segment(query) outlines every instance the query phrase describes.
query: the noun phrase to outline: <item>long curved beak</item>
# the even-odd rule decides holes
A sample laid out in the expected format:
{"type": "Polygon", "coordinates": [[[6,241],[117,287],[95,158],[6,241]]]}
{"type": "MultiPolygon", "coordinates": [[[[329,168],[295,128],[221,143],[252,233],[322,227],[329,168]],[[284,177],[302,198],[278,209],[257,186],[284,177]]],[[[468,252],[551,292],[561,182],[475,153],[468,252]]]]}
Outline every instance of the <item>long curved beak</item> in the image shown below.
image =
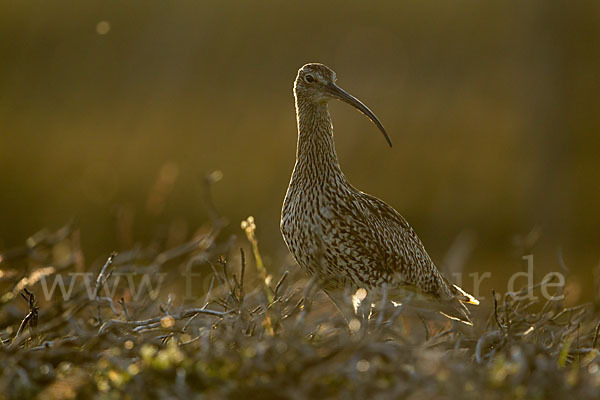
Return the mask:
{"type": "Polygon", "coordinates": [[[378,128],[382,133],[390,147],[392,147],[392,143],[391,140],[382,124],[372,111],[363,103],[359,100],[338,86],[334,83],[331,83],[327,88],[329,93],[332,97],[336,98],[349,104],[357,109],[369,118],[378,128]]]}

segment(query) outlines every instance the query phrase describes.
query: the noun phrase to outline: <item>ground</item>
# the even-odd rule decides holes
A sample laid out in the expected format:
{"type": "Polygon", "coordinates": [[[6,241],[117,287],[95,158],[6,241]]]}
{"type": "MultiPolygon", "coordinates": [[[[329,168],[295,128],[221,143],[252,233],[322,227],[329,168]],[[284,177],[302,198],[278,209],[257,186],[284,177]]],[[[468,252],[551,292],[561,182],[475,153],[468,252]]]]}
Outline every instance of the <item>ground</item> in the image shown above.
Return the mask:
{"type": "Polygon", "coordinates": [[[482,304],[484,310],[474,315],[474,328],[411,318],[399,311],[390,319],[355,320],[347,323],[314,284],[303,276],[296,266],[274,271],[265,271],[254,235],[253,220],[243,225],[250,240],[246,252],[235,245],[239,242],[223,238],[218,222],[199,232],[190,240],[168,248],[155,242],[123,251],[84,271],[77,226],[69,225],[54,232],[43,231],[31,237],[24,246],[4,252],[0,266],[3,290],[0,305],[0,332],[2,340],[0,363],[0,399],[19,398],[61,399],[70,398],[158,398],[212,399],[229,398],[294,399],[313,398],[501,399],[596,398],[600,385],[600,363],[598,347],[598,313],[589,305],[566,308],[561,301],[534,302],[516,299],[518,293],[499,294],[496,304],[482,304]],[[70,279],[75,279],[71,293],[64,297],[58,284],[52,296],[47,295],[57,275],[65,279],[63,290],[68,292],[70,279]],[[186,288],[181,278],[187,272],[198,273],[196,284],[186,288]],[[142,284],[146,276],[146,290],[137,290],[142,284]]]}

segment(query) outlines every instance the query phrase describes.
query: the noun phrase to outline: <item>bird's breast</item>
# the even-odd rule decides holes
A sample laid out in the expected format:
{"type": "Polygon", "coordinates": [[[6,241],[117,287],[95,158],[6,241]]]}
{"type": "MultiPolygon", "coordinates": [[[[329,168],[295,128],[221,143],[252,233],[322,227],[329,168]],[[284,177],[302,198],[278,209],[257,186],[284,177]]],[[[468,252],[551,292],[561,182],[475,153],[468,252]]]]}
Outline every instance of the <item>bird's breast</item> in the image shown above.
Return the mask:
{"type": "Polygon", "coordinates": [[[302,188],[290,186],[283,204],[280,226],[283,237],[290,251],[298,263],[311,274],[316,269],[322,268],[326,264],[331,264],[335,257],[333,253],[343,250],[343,239],[340,234],[339,223],[344,217],[339,207],[345,201],[338,199],[339,193],[333,191],[326,187],[302,188]]]}

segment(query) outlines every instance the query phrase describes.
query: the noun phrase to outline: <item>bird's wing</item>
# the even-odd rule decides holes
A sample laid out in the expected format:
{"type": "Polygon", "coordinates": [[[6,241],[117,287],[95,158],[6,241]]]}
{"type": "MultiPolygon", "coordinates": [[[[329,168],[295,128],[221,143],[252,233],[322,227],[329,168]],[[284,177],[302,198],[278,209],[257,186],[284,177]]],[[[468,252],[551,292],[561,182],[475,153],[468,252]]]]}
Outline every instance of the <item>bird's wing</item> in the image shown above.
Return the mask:
{"type": "Polygon", "coordinates": [[[468,321],[468,311],[462,303],[478,304],[477,300],[460,288],[449,281],[439,272],[416,233],[403,216],[385,202],[375,197],[358,191],[356,195],[362,198],[354,204],[360,204],[360,219],[368,226],[363,230],[373,237],[363,239],[363,242],[372,242],[377,244],[378,267],[384,269],[386,273],[393,275],[395,284],[406,289],[415,291],[439,303],[447,305],[442,312],[452,318],[468,321]]]}
{"type": "Polygon", "coordinates": [[[417,286],[424,292],[439,296],[450,295],[446,282],[435,266],[420,240],[413,229],[404,218],[393,208],[378,198],[361,192],[362,201],[361,219],[368,225],[373,236],[372,240],[378,245],[380,252],[384,259],[380,260],[382,267],[395,275],[404,283],[417,286]]]}

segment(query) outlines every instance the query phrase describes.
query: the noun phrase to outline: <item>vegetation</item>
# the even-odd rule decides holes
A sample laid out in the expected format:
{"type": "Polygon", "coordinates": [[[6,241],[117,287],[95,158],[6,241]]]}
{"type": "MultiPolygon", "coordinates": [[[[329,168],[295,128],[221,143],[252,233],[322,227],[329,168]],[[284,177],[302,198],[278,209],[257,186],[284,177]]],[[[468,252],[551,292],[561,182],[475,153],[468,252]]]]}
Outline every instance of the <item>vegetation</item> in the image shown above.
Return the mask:
{"type": "Polygon", "coordinates": [[[0,306],[0,398],[75,398],[251,398],[274,399],[328,398],[489,399],[516,398],[596,398],[600,385],[597,313],[586,305],[566,309],[561,301],[538,302],[518,299],[519,292],[503,294],[485,317],[475,315],[474,328],[409,319],[401,307],[390,319],[353,320],[349,325],[335,312],[319,290],[294,267],[267,275],[261,260],[252,219],[243,224],[255,256],[246,258],[247,251],[236,249],[235,240],[221,238],[222,219],[213,212],[213,223],[190,240],[165,249],[166,238],[110,256],[105,263],[97,265],[91,280],[82,279],[84,263],[76,227],[71,225],[54,232],[43,231],[29,238],[25,246],[2,253],[0,277],[4,288],[0,306]],[[65,277],[65,291],[74,279],[70,296],[61,295],[59,284],[51,298],[46,298],[54,277],[65,277]],[[196,272],[203,283],[188,287],[181,281],[183,272],[196,272]],[[149,276],[146,293],[131,290],[149,276]]]}

